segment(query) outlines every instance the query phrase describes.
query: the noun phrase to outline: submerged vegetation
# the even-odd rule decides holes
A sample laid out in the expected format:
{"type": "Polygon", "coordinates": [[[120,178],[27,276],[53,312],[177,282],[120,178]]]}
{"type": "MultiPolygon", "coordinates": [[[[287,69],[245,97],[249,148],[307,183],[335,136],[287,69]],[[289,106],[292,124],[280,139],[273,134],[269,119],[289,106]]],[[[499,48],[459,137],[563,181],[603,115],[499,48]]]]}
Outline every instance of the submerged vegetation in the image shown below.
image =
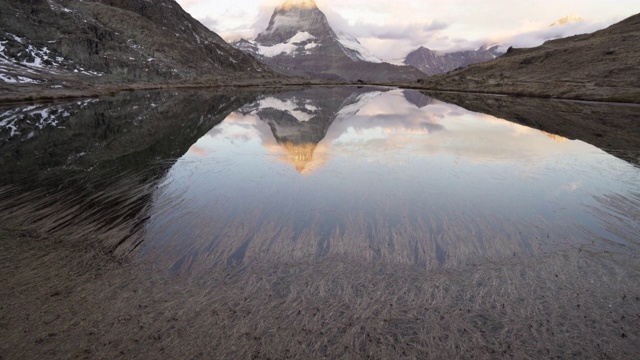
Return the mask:
{"type": "Polygon", "coordinates": [[[403,265],[332,258],[294,263],[254,262],[240,269],[210,272],[206,277],[171,276],[150,266],[113,262],[108,256],[47,237],[3,232],[1,257],[3,285],[0,295],[3,306],[0,351],[9,358],[37,357],[45,355],[50,358],[77,357],[241,357],[274,358],[429,357],[436,353],[444,357],[515,358],[561,357],[634,358],[640,350],[636,325],[640,306],[637,257],[621,252],[602,252],[584,248],[528,258],[517,257],[461,269],[425,273],[403,265]]]}

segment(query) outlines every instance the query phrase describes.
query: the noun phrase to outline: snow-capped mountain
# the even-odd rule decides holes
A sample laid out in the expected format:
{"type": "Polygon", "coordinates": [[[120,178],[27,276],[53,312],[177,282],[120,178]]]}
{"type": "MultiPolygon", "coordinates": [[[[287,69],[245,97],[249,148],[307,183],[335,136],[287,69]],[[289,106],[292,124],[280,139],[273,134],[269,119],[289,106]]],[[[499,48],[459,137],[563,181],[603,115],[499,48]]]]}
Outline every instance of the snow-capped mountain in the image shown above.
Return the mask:
{"type": "Polygon", "coordinates": [[[430,76],[448,72],[463,67],[476,63],[492,60],[506,53],[507,47],[500,44],[486,45],[476,50],[449,52],[450,53],[434,51],[424,47],[421,47],[408,54],[404,61],[404,64],[413,66],[422,72],[430,76]]]}
{"type": "Polygon", "coordinates": [[[422,76],[415,69],[405,66],[396,66],[384,63],[367,51],[357,39],[346,34],[337,34],[331,27],[326,17],[313,0],[287,0],[279,6],[274,11],[267,28],[253,40],[243,39],[233,44],[237,48],[254,56],[259,60],[286,74],[315,77],[353,80],[357,79],[379,81],[398,79],[410,80],[422,76]]]}

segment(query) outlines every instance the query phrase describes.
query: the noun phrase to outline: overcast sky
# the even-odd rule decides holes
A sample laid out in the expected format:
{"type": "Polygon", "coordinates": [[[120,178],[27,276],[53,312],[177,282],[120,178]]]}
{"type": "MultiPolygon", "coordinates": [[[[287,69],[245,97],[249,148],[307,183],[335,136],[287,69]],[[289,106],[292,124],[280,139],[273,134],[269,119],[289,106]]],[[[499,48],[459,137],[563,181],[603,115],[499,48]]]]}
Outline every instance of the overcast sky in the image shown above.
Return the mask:
{"type": "MultiPolygon", "coordinates": [[[[476,48],[485,43],[503,43],[517,47],[527,47],[536,46],[551,38],[590,32],[600,29],[640,12],[640,2],[636,0],[618,0],[612,1],[590,0],[445,0],[316,0],[317,5],[326,15],[334,30],[356,36],[373,54],[384,60],[403,58],[409,52],[420,46],[442,51],[476,48]],[[579,15],[584,21],[565,26],[549,29],[550,24],[568,15],[579,15]]],[[[265,29],[273,9],[284,0],[235,0],[227,2],[216,0],[178,0],[185,10],[228,41],[234,41],[241,37],[252,38],[265,29]]]]}

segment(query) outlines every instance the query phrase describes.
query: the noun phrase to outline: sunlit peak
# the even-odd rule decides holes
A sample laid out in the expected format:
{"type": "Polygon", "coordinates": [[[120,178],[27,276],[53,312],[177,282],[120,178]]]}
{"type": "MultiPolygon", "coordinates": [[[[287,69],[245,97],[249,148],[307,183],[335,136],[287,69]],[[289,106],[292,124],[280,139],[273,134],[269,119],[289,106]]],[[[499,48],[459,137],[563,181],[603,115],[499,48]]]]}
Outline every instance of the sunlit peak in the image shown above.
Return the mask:
{"type": "Polygon", "coordinates": [[[314,170],[309,166],[313,159],[313,155],[316,148],[318,144],[310,143],[297,144],[290,142],[284,142],[280,145],[285,149],[287,156],[287,162],[293,165],[299,173],[303,174],[307,174],[314,170]]]}
{"type": "Polygon", "coordinates": [[[294,8],[309,9],[317,8],[317,6],[314,0],[287,0],[282,3],[282,4],[279,8],[279,9],[284,10],[289,10],[294,8]]]}
{"type": "Polygon", "coordinates": [[[555,22],[549,25],[550,29],[552,27],[561,26],[573,23],[580,22],[584,20],[583,18],[575,14],[572,14],[562,18],[555,22]]]}

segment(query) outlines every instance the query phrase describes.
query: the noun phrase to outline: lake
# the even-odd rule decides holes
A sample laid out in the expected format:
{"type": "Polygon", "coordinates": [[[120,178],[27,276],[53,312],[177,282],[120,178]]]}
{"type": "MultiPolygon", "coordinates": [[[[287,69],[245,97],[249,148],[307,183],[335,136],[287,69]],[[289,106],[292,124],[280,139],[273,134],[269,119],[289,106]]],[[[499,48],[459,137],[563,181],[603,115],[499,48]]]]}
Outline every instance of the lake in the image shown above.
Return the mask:
{"type": "Polygon", "coordinates": [[[311,357],[343,355],[381,357],[470,356],[623,357],[639,355],[640,271],[640,177],[638,135],[632,132],[618,144],[606,133],[572,130],[571,124],[595,115],[604,123],[639,120],[640,110],[637,106],[538,100],[543,106],[509,107],[509,98],[485,97],[495,115],[470,110],[412,90],[360,87],[317,88],[271,92],[262,89],[206,91],[142,92],[81,101],[0,108],[0,217],[4,223],[75,243],[92,243],[134,268],[149,269],[186,282],[206,302],[195,304],[181,298],[184,308],[227,307],[252,316],[210,315],[190,319],[190,327],[218,323],[225,330],[210,337],[227,339],[214,354],[231,356],[244,355],[311,357]],[[260,334],[260,342],[245,339],[247,332],[260,334]],[[556,134],[544,124],[560,124],[556,134]]]}

